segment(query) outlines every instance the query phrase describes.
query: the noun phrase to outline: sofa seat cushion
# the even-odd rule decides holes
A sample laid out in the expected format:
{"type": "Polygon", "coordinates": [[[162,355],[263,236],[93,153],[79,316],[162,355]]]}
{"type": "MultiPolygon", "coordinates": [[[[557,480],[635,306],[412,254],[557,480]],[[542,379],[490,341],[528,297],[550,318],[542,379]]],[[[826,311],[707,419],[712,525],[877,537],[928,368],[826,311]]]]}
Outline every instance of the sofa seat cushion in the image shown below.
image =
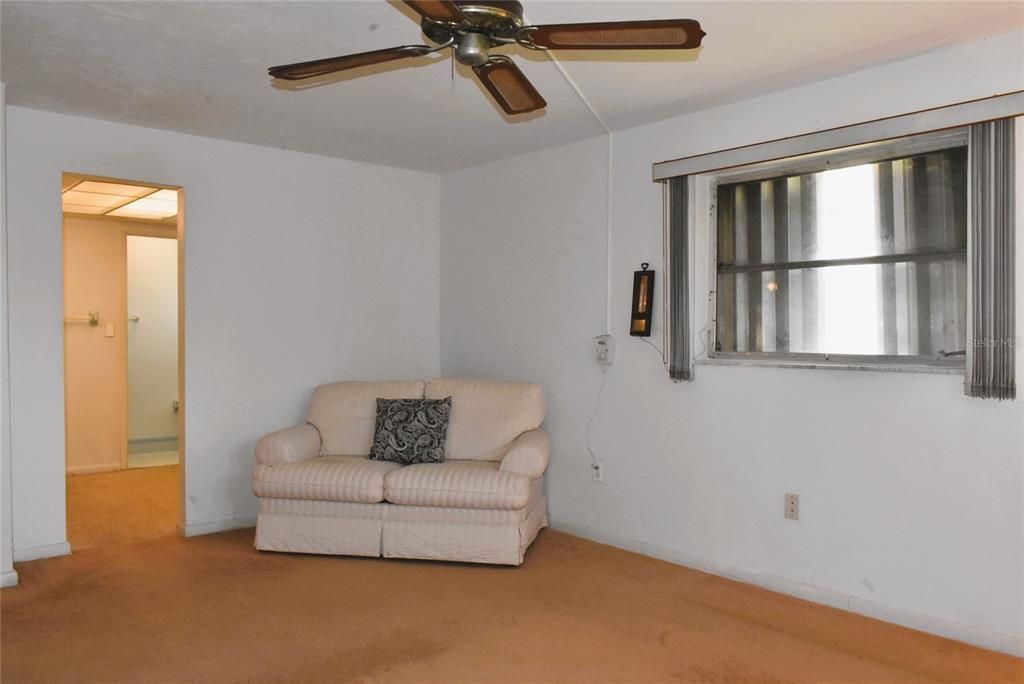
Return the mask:
{"type": "Polygon", "coordinates": [[[518,510],[527,505],[530,495],[530,479],[524,475],[499,470],[500,463],[485,461],[446,461],[445,463],[409,465],[390,472],[384,478],[384,494],[387,501],[396,504],[420,506],[504,510],[518,510]]]}
{"type": "Polygon", "coordinates": [[[384,500],[384,480],[386,475],[401,467],[397,463],[370,461],[366,457],[348,456],[329,456],[280,465],[258,465],[253,476],[253,491],[257,496],[284,499],[301,499],[358,503],[377,503],[384,500]]]}

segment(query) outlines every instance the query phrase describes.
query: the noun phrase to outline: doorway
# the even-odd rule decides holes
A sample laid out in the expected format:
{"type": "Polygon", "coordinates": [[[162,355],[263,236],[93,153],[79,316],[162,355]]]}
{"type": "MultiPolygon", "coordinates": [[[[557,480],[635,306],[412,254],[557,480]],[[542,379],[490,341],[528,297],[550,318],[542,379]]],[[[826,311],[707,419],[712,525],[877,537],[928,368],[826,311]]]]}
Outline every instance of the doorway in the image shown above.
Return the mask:
{"type": "Polygon", "coordinates": [[[65,173],[62,180],[64,244],[64,322],[66,457],[68,539],[72,549],[140,541],[174,534],[183,521],[183,404],[181,264],[183,231],[182,190],[173,186],[65,173]]]}

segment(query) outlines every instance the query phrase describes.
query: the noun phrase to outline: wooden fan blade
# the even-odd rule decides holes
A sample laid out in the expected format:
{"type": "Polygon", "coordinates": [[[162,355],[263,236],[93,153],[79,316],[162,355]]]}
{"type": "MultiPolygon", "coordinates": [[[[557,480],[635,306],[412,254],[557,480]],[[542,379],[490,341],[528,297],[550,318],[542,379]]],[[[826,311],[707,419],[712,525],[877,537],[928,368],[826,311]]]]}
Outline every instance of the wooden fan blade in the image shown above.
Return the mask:
{"type": "Polygon", "coordinates": [[[518,67],[509,58],[502,56],[495,56],[482,65],[474,67],[473,71],[487,90],[506,113],[512,115],[528,113],[546,107],[547,103],[518,67]]]}
{"type": "Polygon", "coordinates": [[[395,60],[404,58],[424,55],[432,50],[427,46],[403,46],[397,47],[317,60],[286,65],[271,67],[268,71],[272,77],[287,80],[299,80],[346,70],[395,60]]]}
{"type": "Polygon", "coordinates": [[[669,19],[626,22],[610,22],[544,25],[522,29],[523,42],[533,47],[548,49],[688,49],[699,47],[705,34],[696,20],[688,19],[669,19]]]}
{"type": "Polygon", "coordinates": [[[464,18],[463,14],[456,4],[448,0],[404,0],[404,4],[408,6],[422,17],[434,21],[440,22],[457,23],[461,22],[464,18]]]}

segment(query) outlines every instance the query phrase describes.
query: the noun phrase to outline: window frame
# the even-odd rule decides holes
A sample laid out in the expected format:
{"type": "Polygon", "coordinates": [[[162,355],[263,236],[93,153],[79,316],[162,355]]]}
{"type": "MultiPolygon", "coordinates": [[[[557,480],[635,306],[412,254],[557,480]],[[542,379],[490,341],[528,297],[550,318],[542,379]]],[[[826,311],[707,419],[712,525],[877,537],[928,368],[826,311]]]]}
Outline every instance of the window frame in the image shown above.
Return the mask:
{"type": "MultiPolygon", "coordinates": [[[[913,156],[955,147],[966,147],[970,157],[969,125],[949,129],[803,155],[782,158],[696,175],[698,188],[691,192],[705,196],[706,216],[708,297],[705,351],[703,359],[698,358],[695,362],[712,364],[767,366],[794,368],[820,368],[956,374],[962,374],[966,366],[966,355],[936,356],[835,354],[829,353],[736,351],[717,351],[718,335],[718,185],[769,179],[775,177],[817,172],[896,158],[913,156]]],[[[966,261],[970,270],[970,243],[968,239],[966,261]]],[[[970,177],[967,181],[968,203],[971,195],[970,177]]],[[[970,303],[969,290],[966,295],[970,303]]]]}

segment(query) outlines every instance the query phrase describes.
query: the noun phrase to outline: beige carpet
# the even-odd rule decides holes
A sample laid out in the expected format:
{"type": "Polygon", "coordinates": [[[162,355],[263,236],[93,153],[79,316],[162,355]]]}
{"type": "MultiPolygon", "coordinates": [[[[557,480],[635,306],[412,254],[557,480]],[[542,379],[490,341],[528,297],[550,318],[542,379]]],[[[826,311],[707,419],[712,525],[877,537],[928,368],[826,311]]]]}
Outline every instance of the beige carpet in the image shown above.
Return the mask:
{"type": "Polygon", "coordinates": [[[520,568],[261,553],[252,550],[252,529],[190,539],[172,537],[138,544],[89,548],[71,556],[18,564],[23,585],[2,591],[2,682],[158,683],[329,682],[818,682],[1024,682],[1024,669],[1018,660],[758,589],[545,529],[520,568]]]}
{"type": "Polygon", "coordinates": [[[124,544],[175,535],[179,518],[181,485],[179,468],[175,465],[96,474],[67,476],[68,510],[68,539],[74,550],[114,544],[124,544]]]}

